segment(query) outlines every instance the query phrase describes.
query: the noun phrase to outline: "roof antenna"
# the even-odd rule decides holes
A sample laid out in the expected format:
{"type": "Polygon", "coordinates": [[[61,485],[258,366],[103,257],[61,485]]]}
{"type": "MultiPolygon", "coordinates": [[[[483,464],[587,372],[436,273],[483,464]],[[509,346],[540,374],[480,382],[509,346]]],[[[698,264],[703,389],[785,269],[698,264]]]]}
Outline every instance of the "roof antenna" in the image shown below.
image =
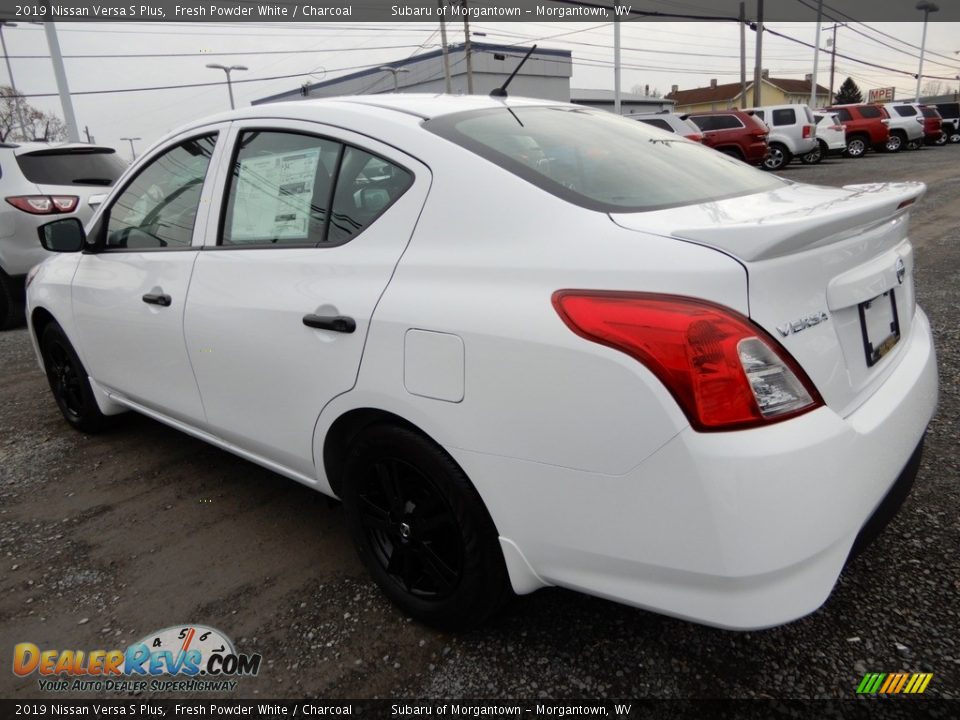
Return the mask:
{"type": "Polygon", "coordinates": [[[495,89],[490,92],[490,97],[507,97],[507,88],[517,73],[525,63],[532,53],[537,49],[537,45],[535,43],[528,51],[511,74],[503,84],[503,85],[495,89]]]}

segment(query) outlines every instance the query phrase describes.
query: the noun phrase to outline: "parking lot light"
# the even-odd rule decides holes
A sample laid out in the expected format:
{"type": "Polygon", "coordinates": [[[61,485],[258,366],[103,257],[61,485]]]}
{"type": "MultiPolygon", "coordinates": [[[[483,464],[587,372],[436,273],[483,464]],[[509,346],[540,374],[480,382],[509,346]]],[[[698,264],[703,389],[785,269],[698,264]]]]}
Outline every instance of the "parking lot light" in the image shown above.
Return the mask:
{"type": "Polygon", "coordinates": [[[928,21],[930,13],[939,11],[939,6],[935,3],[928,0],[922,0],[914,7],[924,13],[923,29],[918,71],[917,75],[916,98],[916,102],[920,103],[920,99],[923,65],[928,21]]]}
{"type": "Polygon", "coordinates": [[[232,92],[231,75],[231,71],[236,70],[246,71],[248,68],[242,65],[235,65],[227,66],[215,63],[206,64],[206,68],[223,70],[226,74],[226,78],[231,109],[235,109],[234,97],[232,92]]]}

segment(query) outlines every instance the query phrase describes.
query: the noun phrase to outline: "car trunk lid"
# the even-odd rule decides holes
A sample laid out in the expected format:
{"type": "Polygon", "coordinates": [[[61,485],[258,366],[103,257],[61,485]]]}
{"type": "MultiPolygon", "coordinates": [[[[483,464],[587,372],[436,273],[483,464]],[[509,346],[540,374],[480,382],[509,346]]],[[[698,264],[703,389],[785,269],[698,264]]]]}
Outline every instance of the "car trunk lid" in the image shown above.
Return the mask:
{"type": "Polygon", "coordinates": [[[650,232],[712,247],[737,259],[747,268],[750,318],[780,342],[804,368],[829,406],[842,415],[849,414],[867,398],[895,365],[910,332],[915,303],[912,274],[913,254],[907,235],[909,206],[926,192],[923,183],[892,183],[849,186],[842,189],[794,184],[768,192],[696,205],[643,213],[610,215],[615,223],[632,230],[650,232]]]}

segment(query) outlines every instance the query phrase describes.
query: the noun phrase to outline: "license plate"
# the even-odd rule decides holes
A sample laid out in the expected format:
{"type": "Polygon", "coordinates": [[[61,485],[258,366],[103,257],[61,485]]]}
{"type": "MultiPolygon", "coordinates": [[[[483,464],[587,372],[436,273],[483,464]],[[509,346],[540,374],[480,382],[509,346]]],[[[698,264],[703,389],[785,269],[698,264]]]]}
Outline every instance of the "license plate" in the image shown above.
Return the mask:
{"type": "Polygon", "coordinates": [[[900,329],[895,295],[895,291],[892,289],[870,300],[860,303],[858,307],[867,366],[872,367],[896,345],[900,338],[900,329]]]}

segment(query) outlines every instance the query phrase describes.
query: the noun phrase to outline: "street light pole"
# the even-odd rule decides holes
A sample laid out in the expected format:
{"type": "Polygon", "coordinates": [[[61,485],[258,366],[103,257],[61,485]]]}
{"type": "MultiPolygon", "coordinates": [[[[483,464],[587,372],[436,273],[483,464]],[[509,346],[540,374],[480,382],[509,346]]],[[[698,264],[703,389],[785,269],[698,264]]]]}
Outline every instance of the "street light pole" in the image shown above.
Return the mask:
{"type": "Polygon", "coordinates": [[[813,71],[811,78],[810,101],[809,106],[812,108],[817,108],[818,67],[820,44],[823,0],[819,0],[817,8],[816,31],[814,52],[813,71]]]}
{"type": "Polygon", "coordinates": [[[922,75],[925,47],[929,14],[935,12],[939,11],[939,6],[928,0],[922,0],[915,5],[916,9],[924,12],[924,17],[922,37],[921,48],[917,77],[916,96],[915,102],[919,103],[921,91],[922,75]]]}
{"type": "Polygon", "coordinates": [[[214,69],[219,69],[225,71],[231,110],[235,109],[234,96],[233,96],[231,80],[231,71],[236,70],[245,71],[249,69],[245,66],[241,65],[235,65],[227,66],[215,63],[211,63],[206,65],[207,68],[214,69]]]}
{"type": "Polygon", "coordinates": [[[406,73],[410,72],[409,69],[401,68],[402,69],[395,68],[391,66],[380,66],[378,69],[385,72],[389,72],[393,75],[394,89],[394,93],[399,92],[398,75],[401,73],[406,73]]]}
{"type": "Polygon", "coordinates": [[[133,161],[136,161],[136,157],[137,158],[134,146],[134,142],[142,139],[139,137],[135,137],[131,138],[127,137],[120,138],[121,141],[127,141],[130,143],[130,147],[133,161]]]}
{"type": "Polygon", "coordinates": [[[61,51],[54,22],[45,22],[43,24],[51,55],[58,92],[61,102],[67,132],[68,140],[76,143],[80,142],[79,130],[72,104],[68,82],[65,70],[61,51]]]}

